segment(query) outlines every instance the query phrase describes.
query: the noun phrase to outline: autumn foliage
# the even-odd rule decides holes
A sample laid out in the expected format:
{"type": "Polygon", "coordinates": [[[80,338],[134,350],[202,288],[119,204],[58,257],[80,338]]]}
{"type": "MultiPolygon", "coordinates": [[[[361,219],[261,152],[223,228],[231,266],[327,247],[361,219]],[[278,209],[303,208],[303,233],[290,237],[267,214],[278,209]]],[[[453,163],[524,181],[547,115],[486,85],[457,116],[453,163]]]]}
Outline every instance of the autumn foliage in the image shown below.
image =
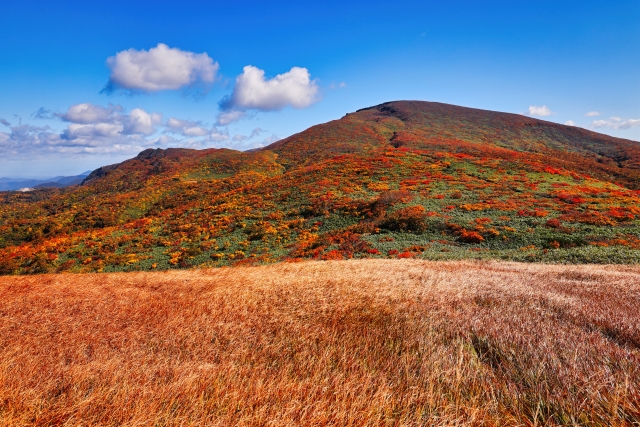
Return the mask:
{"type": "Polygon", "coordinates": [[[640,418],[640,268],[625,266],[565,266],[488,262],[431,262],[412,260],[364,260],[284,263],[268,266],[165,272],[5,277],[0,280],[0,426],[182,426],[186,425],[237,426],[366,426],[585,425],[634,426],[640,418]]]}
{"type": "Polygon", "coordinates": [[[65,189],[41,189],[30,193],[0,192],[0,274],[158,270],[204,266],[248,265],[307,259],[381,258],[395,252],[428,259],[494,258],[524,261],[626,263],[640,263],[635,241],[640,232],[640,144],[634,142],[521,116],[424,102],[391,102],[349,114],[342,119],[316,126],[257,151],[165,149],[146,150],[131,160],[96,170],[83,185],[65,189]],[[421,252],[405,251],[414,244],[427,247],[421,252]]]}

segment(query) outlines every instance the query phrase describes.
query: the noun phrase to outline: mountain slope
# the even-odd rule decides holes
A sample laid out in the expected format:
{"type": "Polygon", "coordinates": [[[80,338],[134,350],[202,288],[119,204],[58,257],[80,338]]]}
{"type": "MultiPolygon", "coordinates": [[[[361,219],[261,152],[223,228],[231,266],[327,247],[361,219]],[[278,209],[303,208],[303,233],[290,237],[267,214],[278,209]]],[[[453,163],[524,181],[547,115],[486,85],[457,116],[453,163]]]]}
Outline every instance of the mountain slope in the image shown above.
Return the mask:
{"type": "Polygon", "coordinates": [[[399,101],[360,110],[335,121],[316,126],[257,151],[166,149],[146,150],[133,159],[93,171],[78,188],[39,190],[29,194],[0,193],[0,270],[3,274],[54,271],[110,271],[262,263],[309,258],[334,259],[357,257],[492,258],[570,262],[640,262],[639,143],[517,115],[426,102],[399,101]]]}

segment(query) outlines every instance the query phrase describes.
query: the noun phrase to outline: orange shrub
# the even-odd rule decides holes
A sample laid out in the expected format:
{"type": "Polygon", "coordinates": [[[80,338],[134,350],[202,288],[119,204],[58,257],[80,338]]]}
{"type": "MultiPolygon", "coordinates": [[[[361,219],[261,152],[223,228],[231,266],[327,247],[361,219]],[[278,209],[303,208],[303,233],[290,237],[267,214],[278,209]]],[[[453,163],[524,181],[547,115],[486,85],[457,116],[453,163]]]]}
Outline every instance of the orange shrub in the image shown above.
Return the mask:
{"type": "Polygon", "coordinates": [[[469,231],[464,229],[459,231],[460,240],[466,243],[480,243],[484,241],[485,240],[483,236],[479,233],[475,231],[469,231]]]}
{"type": "Polygon", "coordinates": [[[404,231],[418,233],[424,232],[427,228],[426,219],[427,215],[423,206],[417,205],[401,209],[391,214],[380,222],[380,227],[383,228],[398,231],[404,231]]]}

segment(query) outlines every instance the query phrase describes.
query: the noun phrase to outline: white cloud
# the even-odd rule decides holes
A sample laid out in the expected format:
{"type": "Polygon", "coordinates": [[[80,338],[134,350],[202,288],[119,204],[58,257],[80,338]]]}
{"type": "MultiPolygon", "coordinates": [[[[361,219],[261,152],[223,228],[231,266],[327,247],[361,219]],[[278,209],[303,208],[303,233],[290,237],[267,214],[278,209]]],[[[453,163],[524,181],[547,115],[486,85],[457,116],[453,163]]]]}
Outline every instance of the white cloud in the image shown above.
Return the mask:
{"type": "Polygon", "coordinates": [[[640,125],[640,119],[624,119],[617,117],[612,117],[607,120],[597,120],[593,121],[592,126],[595,128],[600,128],[604,127],[611,128],[615,130],[626,129],[632,128],[640,125]]]}
{"type": "Polygon", "coordinates": [[[565,122],[565,125],[570,126],[577,126],[574,124],[576,123],[571,120],[569,120],[565,122]]]}
{"type": "Polygon", "coordinates": [[[62,120],[73,123],[85,124],[96,123],[105,123],[113,121],[115,115],[123,110],[121,106],[109,104],[108,108],[88,103],[82,103],[71,106],[66,113],[56,115],[62,119],[62,120]]]}
{"type": "Polygon", "coordinates": [[[165,132],[176,134],[179,134],[185,137],[207,137],[205,139],[211,142],[221,142],[229,139],[228,134],[220,131],[214,127],[210,129],[203,127],[201,123],[188,120],[174,118],[170,118],[167,122],[165,132]]]}
{"type": "Polygon", "coordinates": [[[346,88],[347,86],[348,85],[344,82],[337,84],[334,82],[332,82],[328,87],[328,89],[333,90],[335,90],[339,88],[346,88]]]}
{"type": "Polygon", "coordinates": [[[48,126],[40,127],[21,124],[10,128],[11,133],[0,133],[0,157],[7,159],[32,159],[40,155],[44,155],[58,153],[78,153],[89,147],[81,147],[69,141],[63,139],[60,135],[53,132],[48,126]]]}
{"type": "Polygon", "coordinates": [[[208,137],[203,140],[205,142],[218,143],[222,142],[227,141],[229,140],[229,136],[228,134],[224,132],[212,131],[206,136],[208,137]]]}
{"type": "Polygon", "coordinates": [[[175,142],[176,142],[176,139],[168,135],[162,135],[158,138],[157,143],[159,145],[165,146],[170,145],[175,142]]]}
{"type": "Polygon", "coordinates": [[[528,109],[528,114],[532,116],[538,116],[543,117],[548,116],[552,114],[552,112],[546,105],[538,106],[530,105],[528,109]]]}
{"type": "Polygon", "coordinates": [[[88,103],[72,105],[66,113],[56,114],[64,121],[72,122],[62,134],[62,138],[70,140],[78,138],[109,137],[114,137],[122,135],[152,135],[157,131],[156,126],[162,121],[162,116],[157,113],[149,113],[139,108],[135,108],[128,114],[122,113],[123,109],[121,105],[111,105],[104,107],[88,103]]]}
{"type": "Polygon", "coordinates": [[[143,135],[150,135],[156,132],[155,126],[159,124],[162,120],[162,116],[157,113],[148,113],[141,109],[137,108],[134,109],[127,115],[122,116],[123,129],[122,133],[126,135],[140,134],[143,135]]]}
{"type": "Polygon", "coordinates": [[[194,137],[207,135],[210,131],[199,125],[199,123],[186,120],[183,120],[174,118],[170,118],[166,123],[167,127],[166,132],[179,133],[184,136],[194,137]]]}
{"type": "Polygon", "coordinates": [[[74,124],[69,125],[66,130],[62,133],[61,138],[68,140],[74,140],[81,139],[84,144],[86,139],[92,139],[104,137],[109,138],[117,137],[121,135],[123,128],[121,124],[106,123],[88,124],[74,124]]]}
{"type": "Polygon", "coordinates": [[[243,68],[243,73],[236,78],[236,84],[231,96],[220,103],[223,109],[228,111],[250,109],[265,111],[279,110],[288,106],[299,109],[308,107],[319,100],[319,88],[315,80],[311,80],[307,68],[294,67],[289,71],[270,79],[266,79],[264,70],[248,65],[243,68]]]}
{"type": "Polygon", "coordinates": [[[598,116],[602,113],[600,113],[597,111],[591,111],[587,113],[586,112],[585,116],[589,117],[593,117],[598,116]]]}
{"type": "Polygon", "coordinates": [[[72,105],[67,111],[56,115],[60,120],[68,122],[62,131],[57,131],[48,126],[33,126],[20,122],[15,127],[5,120],[8,132],[0,132],[0,159],[33,159],[45,156],[65,156],[70,158],[81,155],[134,155],[147,148],[154,147],[189,147],[199,149],[213,147],[227,147],[232,146],[237,149],[246,149],[258,147],[280,139],[275,134],[259,142],[265,131],[257,126],[247,135],[235,134],[232,138],[226,129],[221,130],[215,126],[205,126],[201,122],[170,117],[164,124],[161,114],[148,112],[137,107],[128,112],[120,105],[101,106],[88,103],[72,105]]]}
{"type": "Polygon", "coordinates": [[[235,110],[227,111],[220,112],[217,118],[217,124],[221,126],[225,126],[236,121],[240,120],[245,117],[247,113],[243,111],[235,110]]]}
{"type": "Polygon", "coordinates": [[[106,89],[107,91],[119,88],[152,92],[164,90],[174,90],[200,82],[213,83],[220,65],[205,53],[199,54],[169,47],[165,44],[160,43],[147,51],[143,50],[130,49],[122,51],[107,59],[107,64],[111,71],[109,82],[106,89]]]}
{"type": "Polygon", "coordinates": [[[0,133],[0,156],[7,158],[32,158],[45,155],[58,154],[70,155],[85,154],[134,154],[154,144],[156,140],[146,138],[157,131],[156,127],[161,123],[161,114],[150,113],[138,108],[125,113],[120,105],[105,107],[88,103],[72,105],[65,113],[55,114],[63,121],[70,122],[62,132],[56,132],[48,126],[40,127],[21,124],[9,127],[11,133],[0,133]]]}

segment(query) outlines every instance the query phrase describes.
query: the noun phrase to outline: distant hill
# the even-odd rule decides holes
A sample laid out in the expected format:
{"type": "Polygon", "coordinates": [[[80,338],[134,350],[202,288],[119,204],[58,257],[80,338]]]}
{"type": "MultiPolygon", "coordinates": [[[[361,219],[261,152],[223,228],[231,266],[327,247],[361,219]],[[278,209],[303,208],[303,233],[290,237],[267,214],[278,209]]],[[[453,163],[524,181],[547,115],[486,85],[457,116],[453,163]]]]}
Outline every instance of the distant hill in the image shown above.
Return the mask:
{"type": "Polygon", "coordinates": [[[15,191],[24,188],[41,188],[56,187],[60,188],[72,185],[77,185],[81,183],[90,172],[90,170],[82,174],[74,176],[59,176],[47,179],[31,179],[9,178],[0,178],[0,191],[15,191]]]}
{"type": "Polygon", "coordinates": [[[77,187],[40,189],[27,193],[0,193],[0,273],[31,273],[47,271],[94,271],[139,270],[264,263],[286,260],[385,257],[442,259],[493,258],[530,261],[634,263],[640,261],[640,143],[523,116],[420,101],[397,101],[363,109],[336,120],[313,127],[259,150],[244,152],[227,149],[147,149],[131,160],[96,169],[77,187]]]}

